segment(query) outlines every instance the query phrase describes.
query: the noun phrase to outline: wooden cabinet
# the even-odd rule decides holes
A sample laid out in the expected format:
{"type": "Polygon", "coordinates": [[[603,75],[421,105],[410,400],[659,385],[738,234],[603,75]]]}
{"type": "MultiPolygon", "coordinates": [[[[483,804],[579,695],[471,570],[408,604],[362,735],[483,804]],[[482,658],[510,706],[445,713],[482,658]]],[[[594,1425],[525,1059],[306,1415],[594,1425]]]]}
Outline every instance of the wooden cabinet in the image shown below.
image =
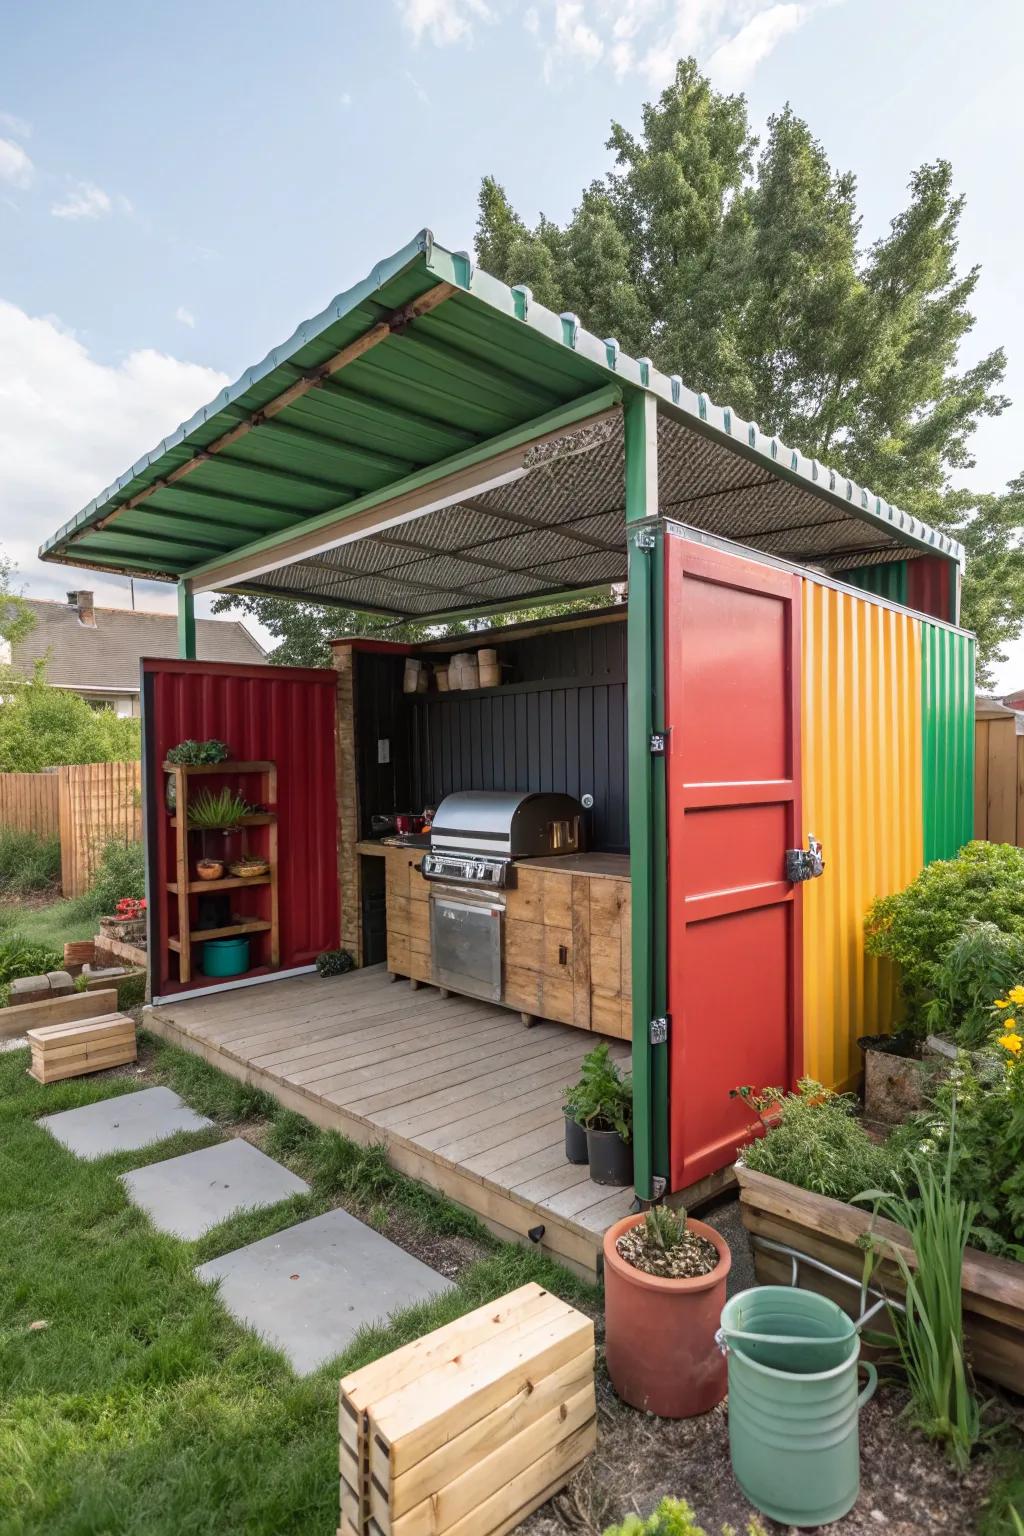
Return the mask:
{"type": "MultiPolygon", "coordinates": [[[[593,873],[593,866],[608,865],[609,857],[580,855],[565,858],[565,870],[522,863],[516,866],[513,885],[505,892],[503,1004],[528,1016],[562,1022],[605,1035],[628,1039],[631,1035],[630,884],[626,860],[617,861],[624,874],[593,873]]],[[[389,847],[386,851],[387,965],[390,972],[424,982],[432,981],[428,883],[418,871],[422,850],[389,847]]]]}

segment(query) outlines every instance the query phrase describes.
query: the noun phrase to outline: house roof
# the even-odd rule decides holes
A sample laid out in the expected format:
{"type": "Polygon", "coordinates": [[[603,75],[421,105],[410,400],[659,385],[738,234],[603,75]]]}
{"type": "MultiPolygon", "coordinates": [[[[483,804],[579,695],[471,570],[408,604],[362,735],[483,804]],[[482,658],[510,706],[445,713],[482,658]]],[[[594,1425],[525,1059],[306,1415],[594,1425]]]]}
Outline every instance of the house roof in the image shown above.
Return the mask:
{"type": "MultiPolygon", "coordinates": [[[[113,608],[95,608],[95,626],[81,622],[78,609],[70,603],[33,599],[24,599],[36,620],[28,636],[14,647],[11,664],[20,675],[30,676],[36,662],[45,657],[47,682],[74,690],[138,691],[140,657],[175,657],[179,653],[176,615],[113,608]]],[[[197,619],[197,658],[210,661],[256,664],[265,661],[265,650],[239,621],[197,619]]]]}
{"type": "Polygon", "coordinates": [[[197,589],[274,592],[379,613],[425,617],[589,590],[625,576],[621,429],[590,440],[589,495],[558,471],[558,458],[581,458],[578,442],[550,446],[551,436],[618,407],[630,393],[648,392],[659,402],[660,509],[681,521],[798,563],[836,570],[928,554],[962,562],[962,546],[861,487],[793,450],[641,360],[583,330],[576,315],[549,312],[522,286],[511,288],[472,266],[467,254],[445,250],[426,230],[310,321],[122,475],[42,546],[44,559],[171,580],[187,577],[197,589]],[[383,530],[381,509],[442,480],[486,481],[486,461],[522,450],[514,475],[529,480],[408,513],[383,530]],[[550,451],[530,461],[531,445],[547,437],[550,451]],[[377,537],[362,533],[377,518],[377,537]]]}

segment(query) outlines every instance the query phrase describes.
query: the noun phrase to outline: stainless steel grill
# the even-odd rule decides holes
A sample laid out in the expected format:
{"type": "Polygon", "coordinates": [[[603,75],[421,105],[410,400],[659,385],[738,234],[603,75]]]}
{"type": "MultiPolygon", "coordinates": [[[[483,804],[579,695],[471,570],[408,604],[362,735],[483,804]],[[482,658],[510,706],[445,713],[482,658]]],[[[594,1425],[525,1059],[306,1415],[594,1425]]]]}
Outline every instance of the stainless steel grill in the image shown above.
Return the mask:
{"type": "Polygon", "coordinates": [[[422,863],[422,873],[427,879],[499,889],[508,883],[508,868],[512,860],[578,851],[582,845],[582,824],[580,803],[569,795],[537,792],[462,791],[447,796],[437,809],[430,832],[431,846],[422,863]]]}

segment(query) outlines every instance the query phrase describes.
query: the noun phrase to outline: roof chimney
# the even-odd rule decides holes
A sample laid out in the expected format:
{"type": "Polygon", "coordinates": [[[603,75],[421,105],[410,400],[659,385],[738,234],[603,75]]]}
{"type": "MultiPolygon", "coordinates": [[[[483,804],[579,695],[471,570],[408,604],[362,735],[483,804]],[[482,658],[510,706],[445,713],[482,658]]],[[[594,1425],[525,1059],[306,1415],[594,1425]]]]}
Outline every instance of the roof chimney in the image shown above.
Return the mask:
{"type": "Polygon", "coordinates": [[[92,627],[96,627],[96,622],[94,608],[94,595],[92,591],[79,591],[67,593],[68,605],[77,608],[80,623],[92,627]]]}

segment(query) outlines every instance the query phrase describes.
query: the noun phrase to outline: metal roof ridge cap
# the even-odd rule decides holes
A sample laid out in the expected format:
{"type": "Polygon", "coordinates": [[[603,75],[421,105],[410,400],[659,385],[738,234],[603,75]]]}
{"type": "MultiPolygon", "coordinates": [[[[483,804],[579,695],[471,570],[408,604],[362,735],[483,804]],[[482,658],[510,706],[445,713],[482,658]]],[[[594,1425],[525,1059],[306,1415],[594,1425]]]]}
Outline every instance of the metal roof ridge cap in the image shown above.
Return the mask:
{"type": "Polygon", "coordinates": [[[366,277],[336,295],[322,311],[298,325],[288,339],[274,348],[183,422],[90,501],[85,507],[39,546],[38,557],[43,560],[54,546],[91,521],[116,494],[213,416],[226,409],[276,367],[289,360],[291,355],[399,273],[409,267],[422,255],[428,268],[435,241],[432,231],[425,226],[412,240],[390,257],[378,262],[366,277]]]}

